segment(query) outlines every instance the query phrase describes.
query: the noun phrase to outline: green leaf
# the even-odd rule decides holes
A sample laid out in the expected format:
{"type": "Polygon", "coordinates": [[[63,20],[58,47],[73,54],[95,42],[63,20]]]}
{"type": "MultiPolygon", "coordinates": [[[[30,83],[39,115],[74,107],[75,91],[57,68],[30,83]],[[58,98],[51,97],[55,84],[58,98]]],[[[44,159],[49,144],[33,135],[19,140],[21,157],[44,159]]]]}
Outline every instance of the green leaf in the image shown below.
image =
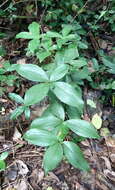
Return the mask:
{"type": "Polygon", "coordinates": [[[8,156],[8,152],[3,152],[0,156],[0,160],[5,160],[8,156]]]}
{"type": "Polygon", "coordinates": [[[12,71],[13,71],[17,70],[19,66],[19,64],[13,64],[6,70],[11,72],[12,71]]]}
{"type": "Polygon", "coordinates": [[[55,101],[50,107],[51,113],[57,117],[63,120],[64,120],[65,116],[65,114],[63,106],[59,103],[55,101]]]}
{"type": "Polygon", "coordinates": [[[49,30],[46,34],[47,37],[54,38],[62,38],[62,37],[59,33],[50,31],[49,30]]]}
{"type": "Polygon", "coordinates": [[[80,41],[77,42],[79,48],[82,49],[87,49],[88,48],[87,44],[84,43],[80,41]]]}
{"type": "Polygon", "coordinates": [[[2,160],[0,160],[0,171],[3,170],[5,170],[6,166],[5,162],[2,160]]]}
{"type": "Polygon", "coordinates": [[[69,68],[68,65],[64,64],[59,65],[56,69],[54,69],[50,76],[50,81],[56,81],[64,77],[67,73],[69,68]]]}
{"type": "Polygon", "coordinates": [[[30,127],[33,128],[41,129],[45,129],[49,130],[53,129],[62,122],[61,121],[61,120],[52,115],[51,115],[47,117],[36,118],[38,119],[33,120],[30,127]]]}
{"type": "Polygon", "coordinates": [[[48,77],[46,73],[43,69],[36,65],[32,64],[20,64],[16,70],[22,77],[24,77],[29,80],[35,81],[44,82],[48,81],[48,77]]]}
{"type": "Polygon", "coordinates": [[[52,90],[54,94],[55,94],[58,99],[68,105],[70,105],[74,107],[83,107],[83,101],[82,99],[74,88],[70,85],[64,82],[55,82],[54,84],[54,88],[52,90]]]}
{"type": "Polygon", "coordinates": [[[17,108],[11,113],[11,115],[10,119],[12,120],[15,119],[24,112],[24,106],[21,106],[17,108]]]}
{"type": "Polygon", "coordinates": [[[17,40],[18,38],[29,39],[33,39],[33,35],[31,33],[27,32],[21,32],[16,35],[17,40]]]}
{"type": "Polygon", "coordinates": [[[64,48],[64,50],[59,51],[56,53],[55,60],[57,64],[69,63],[76,58],[79,57],[79,54],[76,44],[72,44],[74,45],[70,45],[66,48],[64,48]]]}
{"type": "Polygon", "coordinates": [[[110,68],[112,69],[108,70],[110,73],[115,74],[115,67],[114,60],[112,58],[105,56],[106,57],[102,57],[102,62],[103,60],[104,65],[110,68]]]}
{"type": "Polygon", "coordinates": [[[115,90],[115,81],[113,81],[112,84],[112,89],[115,90]]]}
{"type": "Polygon", "coordinates": [[[79,54],[76,44],[74,45],[75,44],[68,46],[67,50],[66,48],[65,50],[64,57],[65,63],[68,63],[72,60],[80,56],[79,55],[79,54]]]}
{"type": "Polygon", "coordinates": [[[15,93],[9,93],[9,96],[10,98],[18,103],[23,104],[24,102],[24,101],[22,97],[15,93]]]}
{"type": "Polygon", "coordinates": [[[31,129],[27,131],[24,136],[24,139],[28,141],[29,143],[40,146],[49,146],[54,144],[57,143],[57,137],[53,134],[50,132],[45,130],[31,129]]]}
{"type": "Polygon", "coordinates": [[[27,107],[28,106],[35,104],[39,102],[45,97],[47,96],[49,89],[49,84],[47,83],[40,83],[42,84],[38,84],[33,86],[28,90],[26,92],[24,99],[24,103],[27,107]]]}
{"type": "Polygon", "coordinates": [[[40,25],[36,22],[32,22],[29,26],[28,28],[31,34],[32,32],[33,35],[34,40],[35,39],[39,39],[40,29],[40,25]]]}
{"type": "Polygon", "coordinates": [[[90,169],[89,165],[86,160],[85,160],[83,155],[79,147],[74,143],[70,141],[71,142],[67,141],[64,141],[63,144],[64,149],[64,153],[68,161],[76,168],[78,168],[82,170],[86,171],[90,169]]]}
{"type": "Polygon", "coordinates": [[[79,58],[81,59],[75,60],[70,61],[69,65],[70,63],[71,65],[76,67],[78,69],[86,65],[87,65],[87,61],[83,58],[79,58]]]}
{"type": "Polygon", "coordinates": [[[72,30],[73,29],[72,25],[65,25],[63,29],[62,28],[62,32],[63,36],[67,36],[72,30]]]}
{"type": "Polygon", "coordinates": [[[3,48],[5,47],[0,46],[0,56],[5,56],[6,52],[7,51],[3,48]]]}
{"type": "MultiPolygon", "coordinates": [[[[55,99],[53,100],[52,98],[52,102],[48,108],[44,111],[42,115],[43,117],[52,116],[52,115],[62,120],[64,120],[65,116],[64,108],[63,108],[62,104],[58,103],[55,99]]],[[[51,97],[49,94],[50,98],[51,98],[51,97]]],[[[55,95],[54,96],[56,99],[55,95]]]]}
{"type": "Polygon", "coordinates": [[[92,108],[96,108],[96,104],[93,100],[89,99],[87,99],[87,104],[91,106],[92,108]]]}
{"type": "Polygon", "coordinates": [[[65,136],[66,138],[69,132],[69,129],[66,125],[64,121],[62,124],[61,122],[61,124],[57,126],[57,128],[53,130],[54,134],[55,134],[60,142],[64,142],[63,141],[65,138],[65,136]]]}
{"type": "Polygon", "coordinates": [[[31,118],[30,117],[30,111],[29,107],[26,107],[24,111],[25,117],[27,119],[31,118]]]}
{"type": "Polygon", "coordinates": [[[63,157],[63,150],[61,144],[57,143],[49,147],[46,151],[44,155],[43,164],[44,169],[46,174],[50,171],[56,168],[61,161],[63,157]]]}
{"type": "Polygon", "coordinates": [[[80,109],[75,107],[69,106],[67,106],[66,109],[69,119],[80,119],[83,111],[82,110],[78,110],[80,109]]]}
{"type": "Polygon", "coordinates": [[[100,129],[102,125],[102,120],[100,116],[96,113],[96,114],[93,115],[91,122],[94,126],[96,129],[100,129]]]}
{"type": "Polygon", "coordinates": [[[36,55],[40,62],[40,64],[43,60],[51,55],[51,52],[50,51],[46,51],[42,50],[44,51],[40,51],[36,53],[36,55]]]}
{"type": "Polygon", "coordinates": [[[96,130],[91,123],[88,122],[84,120],[78,119],[72,119],[64,122],[67,124],[67,125],[69,129],[70,129],[75,133],[80,136],[91,138],[99,138],[99,136],[96,130]]]}
{"type": "Polygon", "coordinates": [[[40,37],[40,27],[38,23],[34,22],[33,23],[29,25],[28,30],[29,28],[29,32],[20,32],[20,33],[16,35],[16,38],[32,39],[39,39],[40,37]]]}
{"type": "Polygon", "coordinates": [[[37,50],[39,47],[39,39],[38,41],[35,39],[31,40],[28,44],[28,48],[31,53],[34,53],[36,49],[37,50]]]}

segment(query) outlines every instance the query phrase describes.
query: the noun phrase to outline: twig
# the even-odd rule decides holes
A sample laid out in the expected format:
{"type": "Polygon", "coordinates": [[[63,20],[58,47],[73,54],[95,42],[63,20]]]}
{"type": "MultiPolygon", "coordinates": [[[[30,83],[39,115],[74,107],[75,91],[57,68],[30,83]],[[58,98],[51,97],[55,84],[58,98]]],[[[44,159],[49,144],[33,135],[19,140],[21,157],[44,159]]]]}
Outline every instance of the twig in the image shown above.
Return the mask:
{"type": "Polygon", "coordinates": [[[73,19],[70,23],[72,24],[78,15],[82,13],[81,12],[86,6],[89,1],[90,0],[87,0],[85,4],[83,6],[76,14],[73,19]]]}
{"type": "Polygon", "coordinates": [[[8,1],[8,0],[4,1],[0,6],[0,8],[5,5],[8,1]]]}

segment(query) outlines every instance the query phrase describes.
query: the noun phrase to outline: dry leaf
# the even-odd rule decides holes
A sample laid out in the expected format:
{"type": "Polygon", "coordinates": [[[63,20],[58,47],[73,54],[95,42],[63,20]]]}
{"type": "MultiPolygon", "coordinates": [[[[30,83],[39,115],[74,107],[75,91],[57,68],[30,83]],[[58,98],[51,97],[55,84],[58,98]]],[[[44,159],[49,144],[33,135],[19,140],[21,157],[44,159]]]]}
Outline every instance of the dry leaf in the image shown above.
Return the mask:
{"type": "Polygon", "coordinates": [[[29,170],[27,166],[22,160],[16,160],[16,162],[18,165],[18,170],[19,168],[18,173],[23,176],[24,175],[28,175],[26,174],[30,171],[29,170]]]}
{"type": "Polygon", "coordinates": [[[26,180],[25,179],[21,179],[21,181],[20,181],[15,185],[15,189],[18,190],[28,190],[28,186],[26,180]]]}
{"type": "Polygon", "coordinates": [[[107,169],[103,171],[105,172],[104,173],[110,180],[115,181],[115,172],[113,171],[111,171],[107,169]]]}
{"type": "Polygon", "coordinates": [[[105,162],[105,164],[108,170],[109,170],[113,169],[111,168],[111,164],[108,158],[103,156],[101,156],[102,160],[103,158],[105,162]]]}
{"type": "Polygon", "coordinates": [[[102,120],[100,116],[96,113],[95,116],[94,114],[91,121],[94,126],[96,129],[100,129],[102,125],[102,120]]]}
{"type": "Polygon", "coordinates": [[[105,137],[106,145],[110,147],[115,147],[115,138],[113,137],[108,136],[110,137],[106,138],[105,137]]]}
{"type": "Polygon", "coordinates": [[[108,128],[102,128],[100,132],[100,135],[104,137],[106,137],[110,135],[110,132],[108,128]]]}
{"type": "Polygon", "coordinates": [[[21,138],[22,135],[21,134],[16,127],[14,133],[13,137],[13,141],[16,141],[21,138]]]}

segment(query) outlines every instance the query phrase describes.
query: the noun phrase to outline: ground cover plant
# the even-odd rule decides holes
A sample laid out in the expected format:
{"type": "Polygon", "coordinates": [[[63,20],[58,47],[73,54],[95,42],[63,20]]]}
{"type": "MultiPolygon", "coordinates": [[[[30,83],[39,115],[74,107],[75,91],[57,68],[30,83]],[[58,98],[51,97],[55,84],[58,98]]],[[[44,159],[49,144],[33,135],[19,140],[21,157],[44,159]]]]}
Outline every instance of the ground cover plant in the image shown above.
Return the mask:
{"type": "Polygon", "coordinates": [[[79,49],[88,47],[81,40],[80,36],[71,32],[72,28],[71,26],[65,26],[60,33],[49,31],[43,34],[40,33],[40,27],[38,23],[34,22],[28,26],[29,32],[22,32],[17,34],[16,38],[23,38],[30,39],[27,50],[30,53],[35,54],[38,58],[41,63],[47,56],[51,56],[52,62],[51,67],[47,67],[46,69],[33,64],[22,64],[12,65],[11,70],[15,68],[19,75],[28,79],[39,83],[35,85],[28,89],[23,98],[16,94],[12,93],[9,94],[10,98],[15,100],[17,103],[21,104],[12,114],[11,118],[14,119],[24,112],[26,117],[29,118],[30,114],[30,106],[39,102],[48,95],[51,104],[42,116],[32,121],[30,128],[24,135],[24,139],[33,144],[40,146],[44,146],[48,147],[44,156],[43,163],[44,168],[46,173],[51,170],[54,169],[63,158],[63,154],[73,166],[79,168],[83,170],[88,170],[89,166],[83,157],[82,153],[80,149],[76,144],[71,141],[67,141],[66,139],[69,134],[69,130],[72,130],[74,133],[83,137],[94,138],[99,138],[97,132],[91,123],[81,119],[83,111],[83,106],[82,93],[80,87],[77,83],[77,79],[75,82],[69,79],[74,71],[74,74],[80,71],[79,69],[86,67],[87,63],[85,58],[79,56],[79,49]],[[73,108],[74,115],[68,114],[73,108]],[[50,161],[52,157],[54,158],[51,163],[50,161]]]}

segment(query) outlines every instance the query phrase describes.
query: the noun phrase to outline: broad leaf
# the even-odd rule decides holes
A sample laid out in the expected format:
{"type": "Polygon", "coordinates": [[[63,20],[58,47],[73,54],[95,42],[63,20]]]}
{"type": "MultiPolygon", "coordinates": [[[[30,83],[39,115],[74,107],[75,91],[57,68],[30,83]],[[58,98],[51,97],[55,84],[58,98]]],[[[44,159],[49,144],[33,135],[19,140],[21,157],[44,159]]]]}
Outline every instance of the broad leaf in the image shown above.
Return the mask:
{"type": "Polygon", "coordinates": [[[53,131],[54,133],[57,137],[60,142],[62,142],[68,134],[69,133],[69,129],[65,123],[64,121],[62,124],[61,122],[61,124],[57,126],[56,130],[54,129],[53,131]]]}
{"type": "Polygon", "coordinates": [[[15,119],[24,112],[24,106],[21,106],[17,108],[11,113],[11,115],[10,119],[12,120],[15,119]]]}
{"type": "Polygon", "coordinates": [[[54,144],[57,143],[57,137],[53,134],[50,132],[45,130],[31,129],[27,131],[24,136],[24,139],[28,141],[29,143],[40,146],[49,146],[54,144]]]}
{"type": "Polygon", "coordinates": [[[61,161],[63,157],[63,150],[61,144],[57,143],[49,147],[46,151],[44,156],[43,163],[44,169],[46,174],[50,171],[56,168],[61,161]]]}
{"type": "Polygon", "coordinates": [[[86,160],[85,160],[83,155],[79,147],[74,143],[70,141],[64,141],[63,144],[64,149],[64,153],[68,161],[76,168],[78,168],[82,170],[86,171],[90,169],[89,165],[86,160]]]}
{"type": "Polygon", "coordinates": [[[16,35],[16,38],[32,39],[39,39],[40,37],[40,27],[38,23],[34,22],[33,23],[29,25],[28,30],[29,28],[29,32],[20,32],[20,33],[16,35]]]}
{"type": "Polygon", "coordinates": [[[63,36],[66,36],[72,31],[73,27],[72,25],[65,25],[63,29],[62,28],[62,32],[63,36]]]}
{"type": "Polygon", "coordinates": [[[42,129],[46,129],[50,130],[55,128],[55,127],[61,123],[61,120],[52,115],[51,116],[38,118],[32,121],[31,126],[29,127],[33,128],[42,129]]]}
{"type": "Polygon", "coordinates": [[[55,82],[54,84],[54,88],[52,89],[53,93],[57,96],[58,99],[68,105],[70,105],[74,107],[83,107],[83,101],[75,89],[70,85],[64,82],[55,82]]]}
{"type": "Polygon", "coordinates": [[[27,119],[31,118],[30,117],[30,111],[29,107],[26,107],[24,111],[25,117],[27,119]]]}
{"type": "Polygon", "coordinates": [[[33,86],[28,90],[26,92],[24,99],[24,103],[27,107],[28,106],[35,104],[39,102],[46,96],[47,96],[49,89],[49,84],[47,83],[40,83],[42,84],[38,84],[33,86]]]}
{"type": "Polygon", "coordinates": [[[23,104],[24,101],[22,97],[15,93],[9,93],[9,96],[10,98],[18,103],[23,104]]]}
{"type": "Polygon", "coordinates": [[[112,84],[112,89],[115,90],[115,81],[113,81],[112,84]]]}
{"type": "Polygon", "coordinates": [[[33,39],[33,37],[32,33],[28,32],[21,32],[16,35],[17,40],[18,38],[29,39],[33,39]]]}
{"type": "Polygon", "coordinates": [[[24,77],[29,80],[35,81],[44,82],[48,81],[48,77],[46,73],[43,69],[36,65],[32,64],[20,64],[16,70],[22,77],[24,77]]]}
{"type": "Polygon", "coordinates": [[[6,166],[5,162],[2,160],[0,160],[0,171],[5,170],[6,166]]]}
{"type": "Polygon", "coordinates": [[[70,129],[75,133],[80,136],[92,138],[99,138],[99,136],[96,130],[92,124],[87,121],[79,119],[72,119],[64,122],[67,124],[67,125],[69,129],[70,129]]]}
{"type": "Polygon", "coordinates": [[[31,33],[33,34],[33,38],[35,39],[39,39],[40,29],[40,25],[36,22],[32,22],[29,26],[28,28],[31,33]]]}
{"type": "MultiPolygon", "coordinates": [[[[64,120],[65,116],[64,108],[63,108],[62,104],[58,103],[54,98],[54,100],[52,99],[53,100],[49,107],[43,112],[42,116],[45,117],[52,116],[52,115],[57,117],[58,118],[62,120],[64,120]]],[[[55,95],[54,97],[56,98],[55,95]]],[[[51,98],[51,96],[49,97],[51,98]]]]}
{"type": "Polygon", "coordinates": [[[82,112],[84,111],[78,110],[80,109],[75,107],[69,106],[67,106],[66,109],[66,111],[68,115],[69,119],[80,119],[82,115],[82,112]]]}
{"type": "Polygon", "coordinates": [[[69,68],[68,65],[64,64],[59,65],[56,69],[54,69],[50,76],[50,81],[56,81],[64,77],[67,73],[69,68]]]}
{"type": "Polygon", "coordinates": [[[105,66],[112,68],[110,69],[114,68],[115,70],[115,65],[113,61],[110,57],[104,56],[106,57],[102,57],[102,60],[105,66]]]}
{"type": "Polygon", "coordinates": [[[37,50],[39,47],[39,39],[37,42],[36,39],[34,39],[32,40],[28,43],[28,48],[31,53],[34,53],[36,49],[37,50]]]}
{"type": "Polygon", "coordinates": [[[40,62],[44,61],[43,60],[51,55],[51,52],[49,51],[45,51],[47,50],[43,51],[45,50],[41,51],[40,51],[36,53],[36,55],[40,62]]]}
{"type": "Polygon", "coordinates": [[[71,60],[75,60],[74,59],[79,57],[79,53],[76,45],[70,45],[69,47],[65,48],[64,49],[64,50],[59,51],[56,53],[55,60],[57,64],[69,63],[69,64],[73,61],[71,60]]]}
{"type": "Polygon", "coordinates": [[[87,65],[87,61],[83,58],[81,58],[77,60],[71,60],[69,64],[71,64],[71,65],[76,67],[77,69],[82,67],[86,65],[87,65]]]}
{"type": "Polygon", "coordinates": [[[47,37],[54,38],[62,38],[62,37],[59,33],[50,31],[49,30],[46,34],[47,37]]]}
{"type": "Polygon", "coordinates": [[[87,44],[80,41],[77,42],[79,48],[82,49],[87,49],[88,48],[87,44]]]}
{"type": "Polygon", "coordinates": [[[52,114],[53,114],[60,119],[64,120],[65,116],[65,114],[63,106],[59,103],[55,101],[54,104],[51,105],[50,108],[52,114]]]}
{"type": "Polygon", "coordinates": [[[65,50],[64,57],[65,63],[68,63],[72,60],[78,57],[79,57],[78,49],[77,48],[76,43],[75,45],[71,45],[66,49],[65,50]]]}
{"type": "Polygon", "coordinates": [[[91,121],[92,123],[96,129],[100,129],[102,125],[102,120],[100,116],[96,113],[97,114],[94,114],[91,121]]]}
{"type": "Polygon", "coordinates": [[[0,160],[5,160],[8,156],[8,152],[3,152],[0,156],[0,160]]]}

